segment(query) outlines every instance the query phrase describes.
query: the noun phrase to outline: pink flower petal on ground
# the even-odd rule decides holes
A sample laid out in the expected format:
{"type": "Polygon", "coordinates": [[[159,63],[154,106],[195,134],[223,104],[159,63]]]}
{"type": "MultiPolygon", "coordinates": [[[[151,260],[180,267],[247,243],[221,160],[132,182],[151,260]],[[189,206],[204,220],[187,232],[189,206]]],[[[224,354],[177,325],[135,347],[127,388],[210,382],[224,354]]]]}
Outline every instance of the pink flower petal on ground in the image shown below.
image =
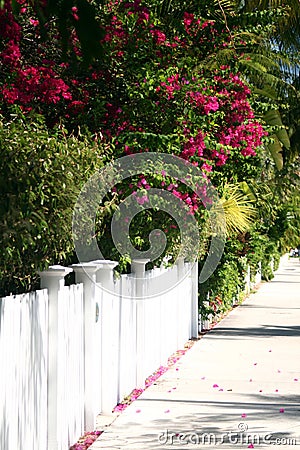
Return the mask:
{"type": "Polygon", "coordinates": [[[242,415],[241,413],[241,418],[246,418],[247,416],[246,412],[245,414],[244,412],[242,415]]]}
{"type": "Polygon", "coordinates": [[[248,448],[254,448],[254,445],[252,443],[248,445],[248,448]]]}
{"type": "Polygon", "coordinates": [[[174,390],[177,388],[175,387],[171,388],[174,390]]]}
{"type": "Polygon", "coordinates": [[[166,391],[169,393],[170,393],[173,391],[171,390],[166,391]]]}
{"type": "Polygon", "coordinates": [[[281,370],[279,369],[278,368],[277,373],[281,373],[281,370]]]}
{"type": "Polygon", "coordinates": [[[138,409],[137,408],[136,413],[140,413],[141,411],[142,410],[138,409]]]}
{"type": "Polygon", "coordinates": [[[294,381],[298,381],[298,378],[294,378],[294,381]]]}
{"type": "Polygon", "coordinates": [[[180,370],[178,369],[180,368],[176,368],[176,371],[180,370]]]}
{"type": "Polygon", "coordinates": [[[168,409],[163,412],[165,413],[170,413],[170,409],[168,409]]]}
{"type": "Polygon", "coordinates": [[[278,389],[276,389],[275,392],[278,392],[278,389]]]}
{"type": "Polygon", "coordinates": [[[201,380],[205,380],[206,377],[204,375],[201,379],[201,380]]]}
{"type": "Polygon", "coordinates": [[[253,364],[256,366],[257,364],[257,362],[253,364]]]}
{"type": "Polygon", "coordinates": [[[281,413],[284,413],[285,412],[284,408],[282,408],[278,411],[281,413]]]}
{"type": "Polygon", "coordinates": [[[253,378],[249,379],[249,383],[250,382],[254,381],[251,379],[253,378]]]}
{"type": "Polygon", "coordinates": [[[218,384],[214,384],[213,387],[214,388],[218,388],[219,387],[218,384]]]}
{"type": "Polygon", "coordinates": [[[264,392],[261,390],[259,390],[259,392],[264,392]]]}
{"type": "Polygon", "coordinates": [[[223,391],[222,387],[221,389],[220,387],[219,391],[223,391]]]}

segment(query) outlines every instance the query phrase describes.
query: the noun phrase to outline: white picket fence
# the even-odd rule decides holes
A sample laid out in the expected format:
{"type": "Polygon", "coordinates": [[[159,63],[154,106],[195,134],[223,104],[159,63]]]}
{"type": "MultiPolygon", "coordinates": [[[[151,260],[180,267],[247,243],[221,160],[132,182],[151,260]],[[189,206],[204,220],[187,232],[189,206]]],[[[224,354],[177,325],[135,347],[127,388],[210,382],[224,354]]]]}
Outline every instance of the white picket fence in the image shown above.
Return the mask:
{"type": "Polygon", "coordinates": [[[34,292],[0,299],[0,359],[1,363],[0,418],[0,448],[4,450],[67,450],[85,430],[93,430],[98,413],[110,414],[115,405],[134,389],[144,387],[145,379],[159,367],[166,364],[169,356],[184,345],[189,338],[198,336],[198,283],[197,264],[184,263],[181,259],[173,268],[145,271],[145,261],[133,261],[131,274],[114,279],[113,272],[116,263],[111,261],[96,261],[65,268],[61,266],[53,266],[41,273],[41,290],[34,292]],[[63,279],[74,269],[77,284],[66,287],[63,279]],[[173,287],[164,291],[164,284],[173,287]]]}
{"type": "MultiPolygon", "coordinates": [[[[262,265],[260,261],[257,266],[256,271],[252,274],[251,272],[250,265],[247,266],[247,269],[244,281],[245,281],[245,293],[248,294],[250,293],[252,289],[259,285],[260,282],[261,284],[262,278],[262,265]]],[[[272,267],[271,264],[270,267],[272,267]]]]}

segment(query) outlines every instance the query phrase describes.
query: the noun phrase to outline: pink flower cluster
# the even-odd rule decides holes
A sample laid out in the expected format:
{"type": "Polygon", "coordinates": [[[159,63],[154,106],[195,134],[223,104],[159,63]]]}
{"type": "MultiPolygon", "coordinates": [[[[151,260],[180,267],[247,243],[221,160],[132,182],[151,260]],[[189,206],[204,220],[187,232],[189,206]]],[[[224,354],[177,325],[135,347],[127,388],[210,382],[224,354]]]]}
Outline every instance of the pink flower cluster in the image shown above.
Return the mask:
{"type": "Polygon", "coordinates": [[[202,21],[198,18],[196,18],[194,14],[186,12],[184,14],[184,21],[183,19],[185,30],[188,35],[195,36],[200,32],[198,31],[200,31],[209,26],[213,26],[214,25],[214,21],[210,20],[202,21]]]}
{"type": "MultiPolygon", "coordinates": [[[[257,147],[262,145],[262,137],[267,134],[259,122],[254,120],[254,114],[248,99],[250,90],[242,81],[237,74],[228,73],[226,77],[222,75],[215,75],[211,84],[206,86],[201,76],[188,80],[177,73],[168,77],[166,81],[161,81],[156,88],[156,93],[161,99],[159,103],[163,104],[164,109],[172,106],[165,101],[175,100],[180,101],[188,108],[194,110],[198,117],[212,115],[214,121],[217,125],[215,133],[215,139],[220,145],[215,148],[206,149],[205,137],[210,134],[209,126],[209,119],[205,118],[205,130],[189,131],[193,126],[193,121],[185,119],[182,122],[183,128],[182,132],[185,138],[180,156],[197,165],[201,160],[212,168],[213,161],[217,167],[227,163],[231,148],[238,148],[242,156],[255,156],[257,147]]],[[[224,65],[220,72],[228,70],[224,65]]]]}
{"type": "Polygon", "coordinates": [[[159,92],[163,87],[163,89],[167,94],[167,99],[169,100],[173,98],[174,97],[174,93],[175,91],[179,91],[181,88],[181,84],[179,81],[179,74],[175,74],[167,78],[167,82],[162,82],[159,84],[161,85],[156,88],[156,92],[159,92]]]}
{"type": "Polygon", "coordinates": [[[176,189],[177,185],[173,186],[174,185],[170,185],[168,188],[172,193],[173,195],[182,200],[186,203],[189,208],[189,212],[190,214],[194,214],[199,208],[199,200],[198,195],[194,192],[190,194],[186,192],[180,192],[180,191],[176,189]]]}
{"type": "Polygon", "coordinates": [[[218,110],[220,105],[218,100],[216,96],[212,96],[206,95],[198,91],[194,92],[195,91],[189,91],[186,95],[187,99],[189,100],[192,105],[194,105],[205,113],[206,115],[210,113],[210,112],[214,112],[218,110]]]}
{"type": "Polygon", "coordinates": [[[69,450],[87,450],[97,439],[102,433],[102,431],[93,431],[89,432],[86,432],[78,441],[78,442],[71,446],[69,450]]]}
{"type": "Polygon", "coordinates": [[[20,53],[19,45],[12,39],[10,39],[7,44],[6,47],[1,54],[1,58],[4,64],[12,68],[16,68],[19,67],[19,60],[21,56],[21,51],[20,53]]]}
{"type": "Polygon", "coordinates": [[[126,44],[128,40],[128,34],[125,30],[122,21],[115,16],[113,16],[110,24],[105,26],[105,35],[103,39],[104,44],[105,43],[113,43],[111,42],[117,43],[118,46],[122,45],[126,45],[126,44]]]}
{"type": "Polygon", "coordinates": [[[149,9],[141,4],[143,0],[135,0],[132,2],[128,2],[124,4],[124,8],[128,11],[128,15],[134,14],[138,14],[138,18],[137,22],[138,24],[144,21],[148,21],[150,17],[150,13],[149,9]]]}
{"type": "MultiPolygon", "coordinates": [[[[193,164],[201,167],[207,178],[214,168],[225,165],[233,149],[237,149],[243,157],[256,156],[256,148],[262,144],[262,138],[266,133],[260,123],[254,120],[252,109],[248,100],[250,91],[236,74],[228,73],[227,67],[223,67],[223,71],[227,71],[226,76],[217,75],[211,80],[207,82],[201,78],[201,74],[188,80],[186,76],[182,78],[175,68],[174,73],[166,77],[165,81],[159,81],[155,88],[156,102],[162,105],[163,111],[173,110],[179,104],[188,111],[196,114],[191,119],[188,113],[177,120],[177,127],[182,149],[179,156],[193,164]],[[213,136],[210,128],[208,114],[212,116],[212,121],[216,124],[213,136]],[[203,128],[196,128],[195,124],[203,124],[203,128]]],[[[188,205],[191,214],[195,214],[199,207],[199,199],[196,194],[189,194],[175,182],[167,177],[161,182],[161,186],[170,191],[173,195],[182,200],[188,205]]],[[[149,202],[145,189],[150,189],[151,182],[144,179],[138,182],[137,188],[141,191],[134,192],[138,203],[142,205],[149,202]]],[[[142,149],[137,150],[131,145],[124,145],[125,154],[131,154],[142,149]]],[[[127,120],[127,127],[118,127],[116,132],[118,136],[121,129],[127,131],[132,128],[127,120]]],[[[206,198],[205,186],[201,186],[201,197],[206,198]]],[[[147,79],[142,86],[147,88],[147,79]]],[[[149,85],[153,93],[153,84],[149,85]]]]}
{"type": "Polygon", "coordinates": [[[11,7],[10,2],[5,1],[5,8],[1,9],[0,10],[0,36],[1,36],[3,40],[9,40],[13,39],[17,42],[20,41],[21,37],[21,32],[22,28],[21,27],[14,19],[14,17],[11,11],[11,7]]]}
{"type": "MultiPolygon", "coordinates": [[[[42,65],[29,65],[21,50],[22,29],[11,12],[8,9],[0,11],[0,35],[2,39],[2,51],[0,51],[0,60],[5,71],[7,81],[0,87],[0,95],[5,104],[19,104],[24,111],[31,110],[33,105],[44,104],[56,104],[62,101],[72,101],[72,96],[69,85],[61,78],[54,68],[54,62],[45,60],[42,65]]],[[[28,23],[35,27],[37,24],[31,17],[28,23]]]]}
{"type": "Polygon", "coordinates": [[[131,392],[129,396],[127,397],[113,409],[114,412],[121,412],[125,409],[134,401],[149,387],[161,376],[170,368],[174,366],[178,361],[186,352],[187,350],[191,348],[195,341],[188,341],[185,346],[185,348],[177,351],[172,355],[168,359],[167,366],[161,366],[151,375],[145,380],[145,388],[143,389],[135,389],[131,392]]]}
{"type": "MultiPolygon", "coordinates": [[[[247,156],[255,156],[256,154],[255,149],[261,145],[261,137],[267,134],[260,123],[253,121],[254,122],[244,123],[235,127],[230,127],[226,130],[226,134],[224,131],[220,132],[219,137],[220,143],[236,148],[241,148],[241,154],[246,157],[247,156]]],[[[218,156],[216,151],[214,156],[218,156]]]]}
{"type": "Polygon", "coordinates": [[[196,136],[192,136],[188,138],[188,140],[184,143],[183,150],[180,156],[185,159],[190,160],[195,154],[199,157],[203,157],[203,152],[205,148],[204,136],[201,130],[198,130],[196,136]]]}
{"type": "Polygon", "coordinates": [[[154,40],[157,45],[161,45],[161,44],[165,43],[166,39],[166,35],[161,30],[157,29],[153,29],[149,31],[154,39],[154,40]]]}
{"type": "Polygon", "coordinates": [[[57,77],[51,68],[41,67],[28,67],[27,69],[18,69],[16,78],[14,82],[9,84],[4,84],[2,88],[2,94],[5,101],[9,104],[18,103],[24,106],[24,110],[28,109],[27,105],[34,101],[41,102],[47,104],[57,104],[61,99],[71,100],[72,98],[69,88],[63,80],[57,77]]]}

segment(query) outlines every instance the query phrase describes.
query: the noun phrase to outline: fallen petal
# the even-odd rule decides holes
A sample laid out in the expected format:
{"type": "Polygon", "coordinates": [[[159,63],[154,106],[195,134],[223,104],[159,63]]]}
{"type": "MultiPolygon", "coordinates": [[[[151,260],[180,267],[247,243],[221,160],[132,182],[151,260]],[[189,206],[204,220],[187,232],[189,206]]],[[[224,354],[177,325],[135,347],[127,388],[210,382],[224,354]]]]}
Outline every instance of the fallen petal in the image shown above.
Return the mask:
{"type": "Polygon", "coordinates": [[[218,388],[219,387],[218,384],[214,384],[213,387],[214,388],[218,388]]]}
{"type": "Polygon", "coordinates": [[[241,416],[241,418],[246,418],[247,416],[246,412],[245,414],[244,412],[241,416]]]}
{"type": "Polygon", "coordinates": [[[282,408],[278,411],[281,413],[284,413],[285,412],[284,408],[282,408]]]}

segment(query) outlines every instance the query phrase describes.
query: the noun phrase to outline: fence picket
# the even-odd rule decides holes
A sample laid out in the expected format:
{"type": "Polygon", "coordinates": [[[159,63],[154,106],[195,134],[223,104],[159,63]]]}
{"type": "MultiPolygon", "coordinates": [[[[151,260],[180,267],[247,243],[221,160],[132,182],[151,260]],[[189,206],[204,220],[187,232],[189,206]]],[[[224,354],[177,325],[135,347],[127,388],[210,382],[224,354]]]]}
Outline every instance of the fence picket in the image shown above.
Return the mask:
{"type": "Polygon", "coordinates": [[[65,286],[59,291],[58,304],[59,329],[58,366],[58,403],[57,408],[58,420],[59,450],[67,450],[71,444],[77,440],[84,430],[84,379],[83,374],[84,368],[83,331],[83,284],[78,284],[67,287],[65,286]]]}

